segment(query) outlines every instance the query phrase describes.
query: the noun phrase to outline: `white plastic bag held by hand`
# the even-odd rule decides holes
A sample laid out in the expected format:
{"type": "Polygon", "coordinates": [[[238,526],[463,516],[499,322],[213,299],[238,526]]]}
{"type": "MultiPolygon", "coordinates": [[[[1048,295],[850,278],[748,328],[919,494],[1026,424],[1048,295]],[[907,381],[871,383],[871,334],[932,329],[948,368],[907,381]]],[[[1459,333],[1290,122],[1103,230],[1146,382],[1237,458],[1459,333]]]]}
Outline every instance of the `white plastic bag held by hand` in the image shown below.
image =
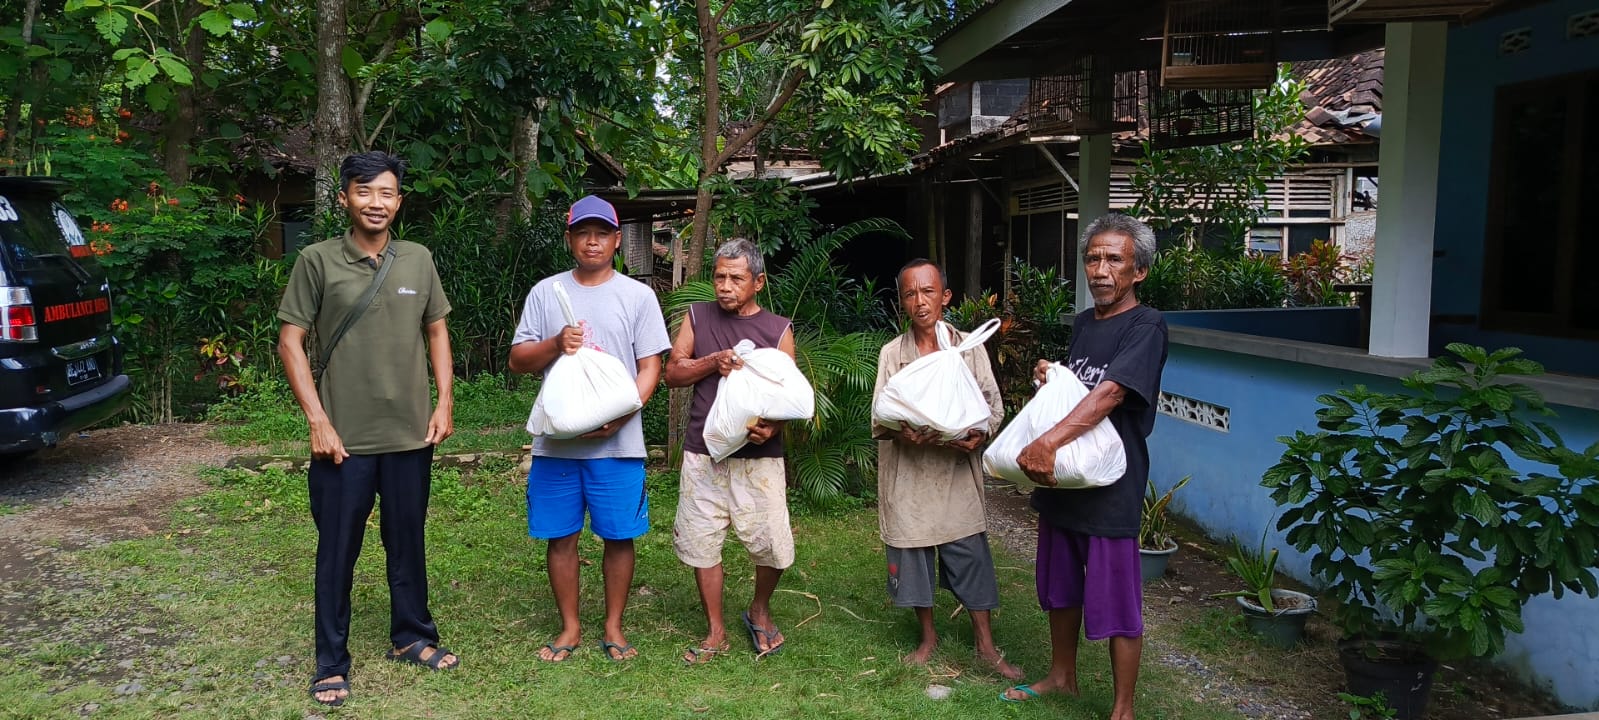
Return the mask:
{"type": "Polygon", "coordinates": [[[987,430],[992,411],[973,373],[962,357],[963,353],[980,348],[1000,327],[1001,321],[996,318],[982,324],[956,346],[951,346],[946,339],[949,328],[943,321],[936,324],[935,333],[939,349],[914,360],[889,378],[875,402],[872,411],[874,425],[896,430],[909,426],[920,429],[933,429],[945,441],[962,439],[973,429],[987,430]]]}
{"type": "MultiPolygon", "coordinates": [[[[1074,374],[1060,364],[1050,364],[1046,383],[999,434],[983,455],[985,472],[994,477],[1014,482],[1023,490],[1034,486],[1018,464],[1018,457],[1025,448],[1064,419],[1090,392],[1074,374]]],[[[1108,417],[1056,452],[1054,474],[1059,489],[1078,489],[1100,487],[1113,484],[1126,473],[1125,449],[1108,417]]]]}
{"type": "MultiPolygon", "coordinates": [[[[546,372],[527,424],[529,433],[561,439],[571,439],[597,429],[606,423],[639,410],[643,405],[634,379],[620,359],[589,347],[581,347],[573,355],[559,354],[546,372]]],[[[556,280],[553,289],[569,325],[576,326],[578,322],[569,297],[561,283],[556,280]]]]}
{"type": "Polygon", "coordinates": [[[788,354],[776,348],[755,348],[753,342],[747,339],[740,342],[733,348],[744,364],[719,380],[717,396],[708,413],[703,438],[713,461],[720,462],[748,443],[749,430],[761,419],[773,421],[810,420],[814,414],[815,397],[813,389],[788,354]]]}

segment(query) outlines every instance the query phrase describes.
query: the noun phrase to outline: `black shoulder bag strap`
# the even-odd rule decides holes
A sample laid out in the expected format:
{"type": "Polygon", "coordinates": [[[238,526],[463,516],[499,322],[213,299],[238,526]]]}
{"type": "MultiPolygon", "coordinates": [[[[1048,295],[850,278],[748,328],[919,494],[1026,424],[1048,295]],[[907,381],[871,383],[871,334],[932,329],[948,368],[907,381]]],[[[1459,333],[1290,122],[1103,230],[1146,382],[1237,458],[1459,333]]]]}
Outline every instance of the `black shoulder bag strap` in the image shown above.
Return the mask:
{"type": "Polygon", "coordinates": [[[383,261],[371,283],[331,335],[325,345],[319,344],[319,361],[316,374],[318,379],[327,366],[335,347],[346,333],[360,318],[370,306],[394,263],[395,255],[391,241],[383,253],[383,261]]]}

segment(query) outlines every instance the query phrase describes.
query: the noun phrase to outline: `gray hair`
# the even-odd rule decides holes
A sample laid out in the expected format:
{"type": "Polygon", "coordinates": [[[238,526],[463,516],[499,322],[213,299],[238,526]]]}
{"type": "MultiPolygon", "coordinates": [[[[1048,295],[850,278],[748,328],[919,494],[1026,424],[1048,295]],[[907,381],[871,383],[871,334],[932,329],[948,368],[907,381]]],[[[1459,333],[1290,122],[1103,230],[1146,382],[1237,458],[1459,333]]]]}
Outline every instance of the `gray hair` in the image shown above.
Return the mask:
{"type": "Polygon", "coordinates": [[[1101,216],[1092,221],[1082,233],[1078,249],[1080,258],[1085,255],[1091,240],[1097,236],[1110,233],[1123,234],[1133,239],[1135,269],[1147,269],[1152,265],[1157,249],[1156,237],[1153,231],[1146,223],[1126,215],[1112,212],[1101,216]]]}
{"type": "Polygon", "coordinates": [[[744,258],[753,278],[765,273],[764,261],[760,252],[756,245],[748,239],[740,238],[734,238],[726,241],[717,250],[714,259],[735,259],[744,258]]]}

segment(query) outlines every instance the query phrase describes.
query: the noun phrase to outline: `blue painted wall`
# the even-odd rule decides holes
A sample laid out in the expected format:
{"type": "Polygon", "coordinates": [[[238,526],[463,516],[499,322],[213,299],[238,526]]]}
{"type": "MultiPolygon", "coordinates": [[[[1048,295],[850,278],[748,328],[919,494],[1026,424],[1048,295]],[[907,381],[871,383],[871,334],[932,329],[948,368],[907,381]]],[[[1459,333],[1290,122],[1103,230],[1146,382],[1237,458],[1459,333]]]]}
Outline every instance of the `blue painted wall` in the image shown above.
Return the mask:
{"type": "MultiPolygon", "coordinates": [[[[1593,0],[1559,0],[1452,29],[1448,35],[1442,137],[1434,249],[1444,254],[1434,261],[1433,314],[1476,315],[1480,311],[1483,270],[1484,236],[1489,188],[1495,92],[1500,86],[1599,68],[1599,37],[1566,40],[1565,26],[1567,17],[1599,7],[1593,0]],[[1531,48],[1513,55],[1501,56],[1497,49],[1503,33],[1520,28],[1532,29],[1531,48]]],[[[1527,349],[1529,356],[1557,371],[1599,376],[1599,343],[1505,333],[1486,333],[1470,327],[1452,326],[1436,328],[1433,338],[1434,355],[1449,341],[1462,340],[1485,346],[1514,345],[1527,349]]]]}
{"type": "MultiPolygon", "coordinates": [[[[1192,475],[1194,480],[1174,497],[1173,508],[1219,540],[1237,536],[1252,544],[1269,529],[1269,541],[1282,549],[1281,570],[1303,581],[1309,581],[1308,559],[1285,544],[1282,533],[1274,531],[1279,509],[1259,484],[1261,476],[1282,454],[1276,438],[1298,429],[1313,430],[1317,396],[1359,383],[1383,390],[1399,389],[1394,379],[1173,344],[1164,375],[1163,390],[1230,408],[1230,432],[1224,433],[1161,414],[1150,442],[1152,477],[1162,492],[1183,475],[1192,475]]],[[[1569,596],[1559,601],[1547,596],[1533,600],[1525,609],[1526,633],[1507,640],[1507,650],[1500,661],[1532,682],[1548,687],[1563,703],[1599,710],[1599,600],[1569,596]]],[[[1585,447],[1599,438],[1599,412],[1556,406],[1559,417],[1553,424],[1571,446],[1585,447]]]]}
{"type": "Polygon", "coordinates": [[[1176,311],[1163,313],[1169,324],[1271,337],[1275,338],[1363,348],[1367,345],[1362,334],[1360,308],[1327,307],[1323,308],[1278,308],[1176,311]]]}

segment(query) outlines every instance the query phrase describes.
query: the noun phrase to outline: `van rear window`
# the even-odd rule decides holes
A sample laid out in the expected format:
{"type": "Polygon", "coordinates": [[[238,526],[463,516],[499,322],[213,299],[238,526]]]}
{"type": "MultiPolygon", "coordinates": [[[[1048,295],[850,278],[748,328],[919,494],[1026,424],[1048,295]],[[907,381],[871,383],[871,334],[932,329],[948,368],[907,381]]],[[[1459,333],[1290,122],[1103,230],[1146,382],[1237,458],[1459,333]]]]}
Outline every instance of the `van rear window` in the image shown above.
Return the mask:
{"type": "Polygon", "coordinates": [[[16,270],[28,270],[58,262],[64,257],[76,260],[80,264],[94,263],[94,256],[84,235],[72,214],[61,204],[48,195],[31,193],[13,193],[8,195],[0,195],[0,253],[4,254],[16,270]]]}

